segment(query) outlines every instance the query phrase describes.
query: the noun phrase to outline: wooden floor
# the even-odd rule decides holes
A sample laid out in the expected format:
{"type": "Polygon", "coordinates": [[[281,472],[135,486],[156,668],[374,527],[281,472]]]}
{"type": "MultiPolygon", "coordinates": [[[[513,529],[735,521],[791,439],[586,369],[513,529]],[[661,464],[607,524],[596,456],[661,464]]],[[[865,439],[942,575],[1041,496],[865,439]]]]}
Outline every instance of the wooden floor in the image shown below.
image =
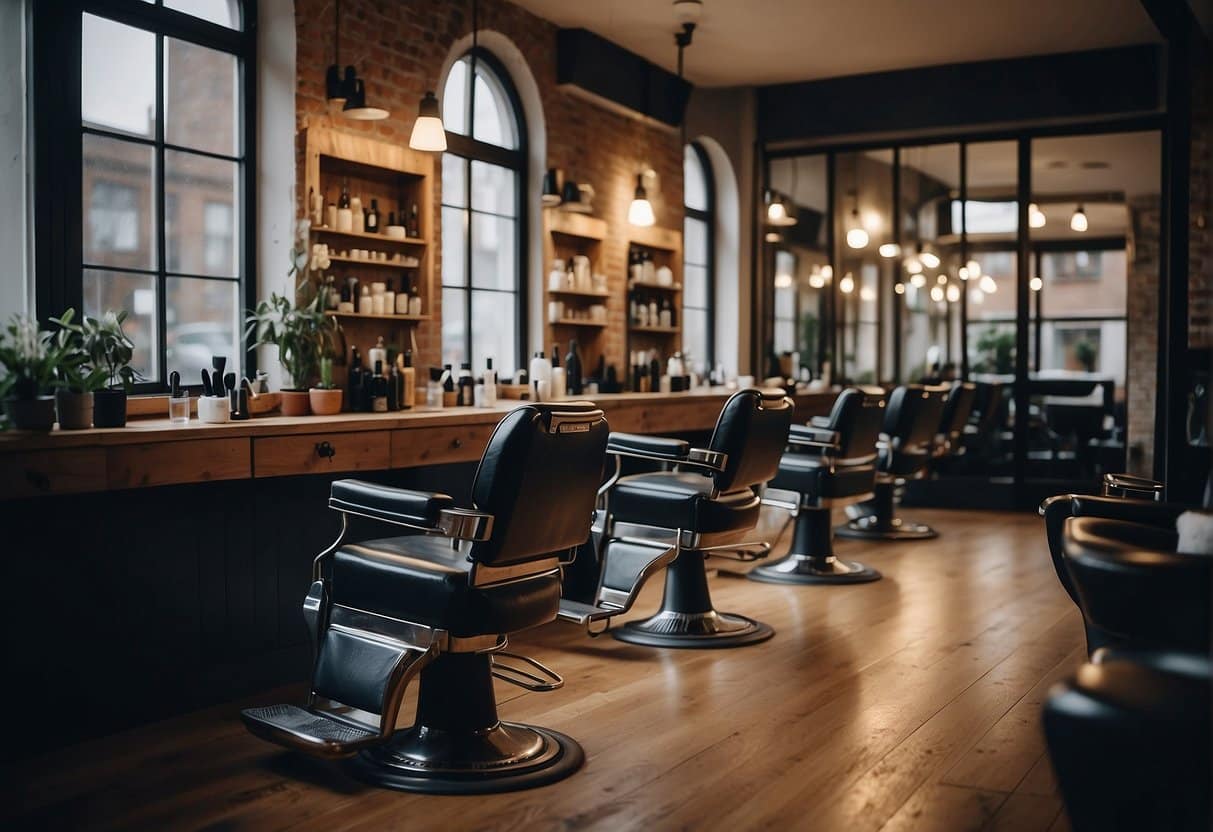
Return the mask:
{"type": "MultiPolygon", "coordinates": [[[[905,513],[942,531],[936,541],[882,544],[839,542],[839,554],[864,560],[885,573],[882,582],[852,587],[782,587],[720,575],[711,581],[718,607],[759,617],[776,627],[776,638],[763,644],[726,651],[658,651],[587,637],[570,625],[555,623],[512,640],[513,649],[532,654],[565,676],[565,688],[545,695],[499,685],[502,718],[546,725],[577,737],[587,753],[586,767],[565,782],[537,790],[485,797],[431,797],[368,789],[333,767],[282,752],[244,732],[234,703],[53,754],[5,778],[2,813],[19,812],[3,828],[294,829],[580,829],[1047,830],[1068,828],[1044,751],[1037,714],[1050,683],[1074,669],[1084,656],[1080,618],[1052,573],[1040,519],[1031,515],[915,510],[905,513]]],[[[661,588],[649,587],[639,606],[645,615],[655,607],[661,588]]],[[[88,718],[88,687],[82,687],[78,718],[88,718]]],[[[268,693],[259,702],[300,695],[296,689],[268,693]]]]}

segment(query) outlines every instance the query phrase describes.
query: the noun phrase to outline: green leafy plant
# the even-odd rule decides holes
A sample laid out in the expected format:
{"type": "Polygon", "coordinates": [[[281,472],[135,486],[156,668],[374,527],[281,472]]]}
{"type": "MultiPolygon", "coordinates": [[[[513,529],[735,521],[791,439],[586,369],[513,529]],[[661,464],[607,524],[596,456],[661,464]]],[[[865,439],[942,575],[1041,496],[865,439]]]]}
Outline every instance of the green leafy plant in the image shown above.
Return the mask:
{"type": "Polygon", "coordinates": [[[15,315],[0,334],[0,365],[3,369],[3,375],[0,379],[0,398],[13,398],[27,400],[52,393],[64,383],[63,377],[67,369],[80,361],[80,353],[71,345],[69,336],[61,329],[58,333],[41,329],[36,319],[23,315],[15,315]]]}
{"type": "Polygon", "coordinates": [[[59,328],[55,335],[56,343],[66,352],[58,370],[59,386],[74,393],[91,393],[105,388],[108,379],[106,366],[95,366],[90,363],[90,356],[83,343],[83,326],[74,323],[75,313],[74,308],[68,308],[60,317],[51,319],[59,328]]]}
{"type": "Polygon", "coordinates": [[[322,358],[331,358],[335,350],[335,338],[340,328],[335,318],[325,314],[325,296],[306,281],[297,287],[297,297],[303,298],[310,294],[311,298],[297,305],[289,298],[274,293],[248,314],[246,336],[256,346],[272,345],[278,348],[280,361],[291,380],[292,388],[300,390],[307,389],[320,372],[322,358]]]}
{"type": "Polygon", "coordinates": [[[1014,332],[1000,331],[996,328],[992,327],[983,332],[977,340],[976,349],[978,353],[978,359],[974,364],[973,368],[976,372],[999,374],[1005,375],[1013,372],[1013,357],[1015,341],[1014,332]]]}
{"type": "Polygon", "coordinates": [[[100,317],[82,316],[79,324],[73,324],[74,310],[69,309],[58,319],[53,319],[60,327],[60,333],[67,333],[67,344],[82,355],[82,362],[65,378],[65,383],[75,389],[85,392],[121,387],[125,392],[130,392],[134,383],[143,380],[143,376],[130,365],[134,352],[134,343],[122,328],[128,315],[126,311],[107,311],[100,317]]]}
{"type": "Polygon", "coordinates": [[[1085,338],[1076,342],[1073,347],[1074,355],[1079,364],[1083,367],[1086,372],[1090,373],[1094,372],[1097,358],[1097,347],[1089,340],[1085,338]]]}
{"type": "Polygon", "coordinates": [[[328,390],[335,389],[336,386],[333,381],[332,366],[333,368],[333,357],[327,355],[320,358],[319,364],[320,380],[317,386],[320,389],[328,390]]]}

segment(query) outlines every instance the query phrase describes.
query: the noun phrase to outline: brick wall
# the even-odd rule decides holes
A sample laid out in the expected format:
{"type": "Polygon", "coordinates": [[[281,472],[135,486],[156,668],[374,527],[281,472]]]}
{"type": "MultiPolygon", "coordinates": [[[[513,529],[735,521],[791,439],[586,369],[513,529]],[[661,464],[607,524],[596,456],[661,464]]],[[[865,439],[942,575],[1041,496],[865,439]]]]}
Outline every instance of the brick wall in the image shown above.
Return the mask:
{"type": "MultiPolygon", "coordinates": [[[[659,226],[682,229],[682,153],[677,132],[651,126],[596,105],[557,87],[555,82],[556,26],[504,0],[482,0],[479,9],[479,28],[499,32],[511,40],[525,58],[538,87],[547,129],[547,167],[558,167],[575,180],[592,184],[596,191],[595,214],[607,220],[610,231],[603,250],[611,297],[605,349],[608,361],[626,372],[624,355],[627,234],[626,214],[639,168],[650,166],[658,173],[659,192],[651,195],[659,226]]],[[[368,104],[388,108],[392,116],[385,121],[362,123],[328,115],[323,74],[333,59],[333,0],[296,0],[297,55],[296,127],[324,126],[406,145],[420,98],[428,88],[441,95],[439,76],[454,42],[470,33],[471,0],[344,0],[341,5],[341,62],[354,64],[366,83],[368,104]]],[[[434,320],[420,324],[418,334],[421,367],[440,362],[441,298],[432,299],[434,320]]],[[[440,239],[432,241],[436,284],[441,276],[440,239]]],[[[528,292],[542,292],[541,283],[532,275],[528,292]]],[[[440,229],[437,204],[433,224],[440,229]]]]}
{"type": "Polygon", "coordinates": [[[1160,249],[1160,197],[1156,195],[1140,195],[1129,199],[1129,253],[1127,280],[1127,334],[1128,344],[1127,377],[1128,467],[1130,472],[1146,476],[1153,476],[1154,423],[1157,370],[1157,349],[1160,249]]]}

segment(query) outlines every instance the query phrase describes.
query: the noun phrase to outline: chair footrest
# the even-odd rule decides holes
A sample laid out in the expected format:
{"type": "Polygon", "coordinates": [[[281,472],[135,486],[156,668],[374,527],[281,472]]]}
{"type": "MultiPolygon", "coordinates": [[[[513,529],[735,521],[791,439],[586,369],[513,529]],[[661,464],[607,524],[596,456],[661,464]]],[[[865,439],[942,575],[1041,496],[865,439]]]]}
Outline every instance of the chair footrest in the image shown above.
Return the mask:
{"type": "Polygon", "coordinates": [[[241,713],[244,723],[252,733],[266,740],[288,748],[321,757],[330,758],[348,757],[369,746],[381,742],[384,738],[374,731],[358,727],[334,717],[292,705],[280,704],[265,707],[245,709],[241,713]]]}
{"type": "Polygon", "coordinates": [[[604,607],[562,598],[557,615],[559,619],[581,625],[585,625],[609,618],[620,613],[621,609],[604,607]]]}

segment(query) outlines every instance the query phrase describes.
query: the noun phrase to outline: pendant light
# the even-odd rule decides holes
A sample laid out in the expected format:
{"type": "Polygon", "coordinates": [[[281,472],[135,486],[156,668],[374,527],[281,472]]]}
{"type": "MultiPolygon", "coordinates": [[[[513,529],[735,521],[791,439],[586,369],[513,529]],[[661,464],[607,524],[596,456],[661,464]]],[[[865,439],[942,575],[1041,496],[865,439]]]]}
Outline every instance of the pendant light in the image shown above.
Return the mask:
{"type": "Polygon", "coordinates": [[[446,150],[447,144],[438,100],[433,91],[427,91],[419,106],[418,116],[414,123],[409,142],[409,147],[415,150],[435,152],[442,152],[446,150]]]}
{"type": "Polygon", "coordinates": [[[920,242],[917,257],[924,267],[931,269],[937,268],[940,264],[940,258],[932,251],[924,246],[920,242]]]}
{"type": "Polygon", "coordinates": [[[906,288],[903,282],[896,282],[893,287],[896,294],[900,295],[904,295],[906,288]]]}
{"type": "Polygon", "coordinates": [[[334,63],[326,70],[326,98],[332,111],[340,106],[343,117],[364,121],[386,119],[390,113],[385,109],[367,106],[364,80],[357,77],[356,68],[352,65],[347,65],[343,73],[340,68],[339,48],[340,34],[340,0],[334,2],[334,63]]]}
{"type": "Polygon", "coordinates": [[[1088,227],[1088,220],[1082,204],[1079,204],[1072,216],[1070,222],[1070,227],[1073,231],[1081,233],[1087,231],[1088,227]]]}
{"type": "Polygon", "coordinates": [[[920,272],[911,276],[910,281],[911,285],[919,289],[923,288],[927,282],[925,275],[920,272]]]}
{"type": "Polygon", "coordinates": [[[867,231],[863,227],[858,209],[858,203],[857,192],[852,191],[851,195],[855,200],[854,205],[850,213],[849,228],[846,233],[846,241],[848,246],[853,249],[864,249],[868,244],[870,239],[867,231]]]}
{"type": "Polygon", "coordinates": [[[959,286],[955,284],[950,284],[945,288],[946,298],[949,303],[955,303],[959,301],[961,297],[961,291],[959,286]]]}
{"type": "Polygon", "coordinates": [[[929,294],[932,301],[937,302],[935,303],[943,302],[945,298],[945,290],[939,285],[932,287],[929,294]]]}
{"type": "Polygon", "coordinates": [[[776,191],[771,190],[767,191],[767,205],[766,210],[767,224],[776,227],[790,227],[797,224],[797,220],[793,212],[789,208],[782,194],[776,191]]]}
{"type": "Polygon", "coordinates": [[[852,274],[848,272],[840,281],[838,287],[841,292],[845,294],[851,294],[854,290],[855,286],[855,282],[852,274]]]}
{"type": "Polygon", "coordinates": [[[895,258],[901,254],[901,247],[896,243],[884,243],[879,247],[878,251],[881,257],[889,259],[895,258]]]}
{"type": "Polygon", "coordinates": [[[629,206],[628,213],[628,222],[632,225],[640,227],[652,227],[656,221],[654,211],[643,182],[646,173],[643,172],[637,175],[637,182],[633,199],[629,206]]]}
{"type": "MultiPolygon", "coordinates": [[[[365,121],[384,120],[390,115],[388,110],[382,108],[367,106],[365,98],[365,84],[363,79],[354,77],[353,83],[348,91],[348,96],[342,108],[343,115],[352,119],[365,121]]],[[[353,67],[347,67],[348,71],[353,67]]]]}
{"type": "Polygon", "coordinates": [[[1034,292],[1039,292],[1043,286],[1043,280],[1038,276],[1030,277],[1029,286],[1030,290],[1034,292]]]}
{"type": "Polygon", "coordinates": [[[1048,218],[1035,202],[1029,205],[1029,226],[1032,228],[1041,228],[1045,226],[1048,218]]]}

